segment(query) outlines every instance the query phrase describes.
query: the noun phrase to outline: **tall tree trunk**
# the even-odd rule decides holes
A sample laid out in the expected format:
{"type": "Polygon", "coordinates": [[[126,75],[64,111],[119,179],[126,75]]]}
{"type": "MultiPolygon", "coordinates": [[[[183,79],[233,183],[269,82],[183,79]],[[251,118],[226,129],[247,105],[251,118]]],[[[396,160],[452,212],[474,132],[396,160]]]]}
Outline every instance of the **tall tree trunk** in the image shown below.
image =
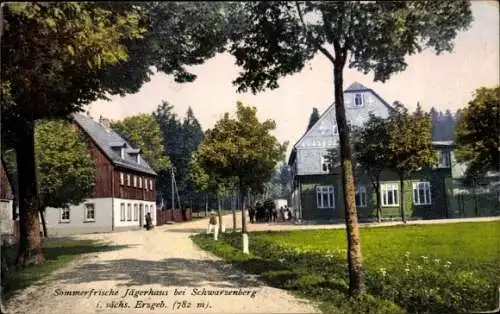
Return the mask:
{"type": "Polygon", "coordinates": [[[377,215],[377,219],[378,223],[380,223],[382,218],[381,204],[380,185],[380,176],[377,176],[376,181],[376,197],[377,215]]]}
{"type": "Polygon", "coordinates": [[[208,205],[209,201],[209,197],[208,193],[206,193],[205,202],[205,217],[209,216],[208,215],[208,211],[209,203],[208,205]]]}
{"type": "Polygon", "coordinates": [[[222,212],[221,201],[220,194],[221,193],[217,192],[218,211],[219,229],[219,233],[222,233],[222,212]]]}
{"type": "Polygon", "coordinates": [[[244,187],[242,186],[240,186],[240,192],[242,203],[242,233],[247,233],[246,218],[246,208],[245,210],[246,204],[246,192],[244,187]]]}
{"type": "Polygon", "coordinates": [[[351,295],[356,295],[365,292],[364,273],[362,259],[360,239],[360,233],[355,202],[355,194],[352,161],[351,144],[350,146],[349,132],[346,119],[343,95],[343,69],[345,62],[345,58],[341,57],[341,52],[336,48],[336,57],[334,65],[335,108],[337,125],[338,126],[340,143],[340,151],[342,166],[342,177],[344,200],[348,252],[347,256],[349,269],[349,290],[351,295]]]}
{"type": "Polygon", "coordinates": [[[44,238],[48,238],[48,235],[46,223],[44,213],[45,215],[45,208],[44,206],[40,206],[40,210],[39,211],[41,219],[43,231],[44,238]]]}
{"type": "Polygon", "coordinates": [[[233,223],[233,227],[232,232],[235,232],[236,230],[237,225],[236,212],[236,208],[237,204],[236,200],[236,196],[233,190],[232,199],[232,209],[233,223]]]}
{"type": "Polygon", "coordinates": [[[34,120],[25,117],[18,120],[16,131],[16,141],[15,145],[17,166],[19,164],[18,171],[19,203],[19,216],[20,238],[19,249],[16,264],[20,265],[41,264],[44,260],[42,239],[40,235],[39,206],[39,199],[37,185],[34,139],[34,120]]]}
{"type": "Polygon", "coordinates": [[[406,219],[404,211],[404,174],[401,173],[400,176],[400,205],[401,217],[403,222],[406,223],[406,219]]]}

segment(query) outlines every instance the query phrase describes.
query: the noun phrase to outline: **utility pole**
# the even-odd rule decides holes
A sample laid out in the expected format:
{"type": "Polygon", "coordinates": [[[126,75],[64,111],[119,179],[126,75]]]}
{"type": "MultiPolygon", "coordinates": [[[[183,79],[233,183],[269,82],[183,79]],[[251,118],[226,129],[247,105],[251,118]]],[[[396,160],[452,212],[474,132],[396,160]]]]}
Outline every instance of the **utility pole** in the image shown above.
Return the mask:
{"type": "Polygon", "coordinates": [[[175,167],[172,167],[171,170],[171,184],[172,202],[172,210],[176,209],[175,208],[175,196],[174,179],[174,175],[175,167]]]}

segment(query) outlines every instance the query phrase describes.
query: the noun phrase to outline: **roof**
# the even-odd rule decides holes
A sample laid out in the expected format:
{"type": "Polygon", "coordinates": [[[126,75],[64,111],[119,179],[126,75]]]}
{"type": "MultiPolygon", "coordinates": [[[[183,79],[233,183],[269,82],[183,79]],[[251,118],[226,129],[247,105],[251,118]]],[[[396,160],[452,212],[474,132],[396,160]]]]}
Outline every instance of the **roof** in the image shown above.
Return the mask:
{"type": "Polygon", "coordinates": [[[371,90],[367,88],[363,85],[357,82],[355,82],[351,84],[344,92],[348,92],[363,91],[367,91],[371,90]]]}
{"type": "Polygon", "coordinates": [[[151,168],[147,162],[139,156],[141,162],[137,164],[137,155],[140,149],[133,148],[130,144],[117,133],[114,131],[105,127],[88,116],[80,114],[73,114],[72,116],[76,124],[86,133],[113,164],[120,167],[153,175],[157,175],[155,171],[151,168]],[[124,158],[121,157],[120,147],[124,147],[125,151],[124,158]]]}

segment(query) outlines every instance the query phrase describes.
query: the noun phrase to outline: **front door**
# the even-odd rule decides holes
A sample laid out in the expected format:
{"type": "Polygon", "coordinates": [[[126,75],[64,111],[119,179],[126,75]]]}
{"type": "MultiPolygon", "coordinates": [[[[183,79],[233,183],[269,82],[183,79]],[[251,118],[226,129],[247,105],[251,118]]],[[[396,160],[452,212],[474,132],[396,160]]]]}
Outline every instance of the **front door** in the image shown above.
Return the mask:
{"type": "Polygon", "coordinates": [[[144,209],[143,204],[140,204],[139,207],[139,225],[142,229],[144,225],[144,209]]]}

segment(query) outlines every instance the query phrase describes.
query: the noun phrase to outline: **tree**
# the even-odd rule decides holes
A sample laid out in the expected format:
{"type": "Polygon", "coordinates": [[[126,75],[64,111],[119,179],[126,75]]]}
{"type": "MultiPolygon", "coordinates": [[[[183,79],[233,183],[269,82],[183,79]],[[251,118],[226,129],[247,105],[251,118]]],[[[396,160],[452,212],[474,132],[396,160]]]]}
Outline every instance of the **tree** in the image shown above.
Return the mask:
{"type": "Polygon", "coordinates": [[[432,146],[432,124],[430,114],[424,113],[418,104],[416,111],[410,115],[405,107],[400,102],[394,102],[394,109],[391,113],[387,126],[387,132],[388,144],[387,154],[389,154],[389,168],[398,173],[400,181],[400,208],[402,221],[406,222],[404,211],[404,180],[408,175],[425,167],[429,167],[435,164],[437,160],[435,152],[432,146]]]}
{"type": "Polygon", "coordinates": [[[203,131],[199,122],[195,116],[191,107],[189,107],[187,111],[186,116],[182,124],[181,145],[181,150],[176,167],[179,178],[178,184],[181,191],[181,197],[183,198],[185,206],[192,203],[192,199],[196,197],[194,185],[189,175],[189,163],[192,157],[193,153],[197,151],[198,147],[204,136],[203,131]]]}
{"type": "Polygon", "coordinates": [[[64,117],[77,110],[85,103],[96,99],[103,92],[103,87],[96,77],[104,66],[116,63],[127,58],[127,51],[121,41],[126,38],[132,39],[140,37],[142,31],[138,24],[138,13],[130,6],[128,11],[115,14],[96,5],[75,3],[9,3],[3,7],[2,23],[3,27],[1,54],[2,78],[1,92],[2,114],[2,131],[10,134],[11,143],[16,151],[17,164],[24,166],[18,168],[20,225],[20,242],[17,264],[38,264],[43,262],[43,251],[40,237],[38,216],[39,200],[36,177],[34,135],[35,121],[46,118],[64,117]],[[41,41],[40,37],[50,39],[41,41]]]}
{"type": "Polygon", "coordinates": [[[346,228],[348,242],[349,284],[351,295],[364,291],[364,281],[361,251],[357,218],[350,146],[347,127],[343,96],[343,71],[346,64],[351,68],[355,68],[364,73],[373,72],[375,81],[386,81],[392,73],[403,71],[406,67],[405,56],[420,52],[426,47],[433,47],[438,54],[444,51],[451,51],[458,30],[464,29],[473,21],[469,3],[464,0],[455,0],[446,2],[426,1],[402,1],[398,2],[374,1],[356,1],[342,2],[338,1],[292,2],[242,2],[232,12],[239,24],[231,30],[232,45],[230,51],[236,58],[236,64],[242,67],[239,77],[233,82],[240,92],[250,90],[254,93],[267,89],[279,88],[278,82],[279,78],[299,72],[305,65],[319,51],[333,64],[336,121],[338,127],[340,140],[346,228]]]}
{"type": "Polygon", "coordinates": [[[391,157],[388,153],[389,143],[388,129],[386,120],[380,117],[370,114],[369,119],[357,133],[357,136],[354,136],[353,151],[354,158],[368,176],[373,186],[376,196],[377,218],[378,222],[381,222],[381,217],[380,178],[381,172],[389,166],[390,158],[391,157]]]}
{"type": "Polygon", "coordinates": [[[483,177],[489,171],[500,172],[499,163],[500,158],[499,143],[499,139],[500,130],[498,122],[500,101],[500,86],[490,88],[482,87],[476,90],[473,100],[469,102],[467,107],[461,110],[458,117],[456,135],[456,145],[457,143],[456,157],[457,161],[468,163],[466,171],[466,180],[483,177]]]}
{"type": "MultiPolygon", "coordinates": [[[[204,139],[198,148],[198,156],[200,164],[203,168],[223,179],[236,178],[238,189],[244,204],[249,189],[256,190],[262,189],[263,184],[273,176],[277,163],[285,157],[286,145],[281,145],[278,141],[270,132],[276,128],[275,122],[271,120],[261,122],[256,118],[256,107],[245,106],[239,101],[237,107],[236,118],[231,118],[227,112],[215,125],[213,129],[206,131],[204,139]]],[[[247,236],[245,208],[242,208],[242,232],[244,240],[247,236]]]]}
{"type": "Polygon", "coordinates": [[[201,192],[212,193],[216,194],[218,202],[219,232],[222,232],[222,216],[219,196],[221,191],[224,187],[222,180],[215,175],[209,172],[200,165],[198,158],[198,154],[194,153],[191,160],[189,164],[190,178],[197,190],[201,192]]]}
{"type": "Polygon", "coordinates": [[[141,149],[142,156],[157,174],[157,189],[163,189],[170,184],[170,174],[169,170],[171,166],[171,162],[165,149],[164,139],[160,127],[158,120],[151,114],[139,114],[134,116],[128,117],[120,121],[115,121],[111,123],[111,128],[127,140],[133,146],[141,149]]]}
{"type": "Polygon", "coordinates": [[[133,146],[141,149],[144,160],[157,172],[165,171],[170,168],[170,162],[167,153],[164,148],[164,143],[158,122],[152,114],[139,114],[134,116],[128,117],[120,121],[113,121],[110,127],[123,137],[133,146]]]}
{"type": "Polygon", "coordinates": [[[308,125],[307,130],[308,130],[319,120],[320,116],[317,108],[314,107],[310,116],[308,125]]]}
{"type": "Polygon", "coordinates": [[[221,3],[181,3],[177,2],[129,3],[96,2],[92,3],[39,3],[10,3],[2,7],[2,20],[1,75],[2,131],[10,134],[11,143],[16,149],[17,163],[23,165],[19,172],[20,222],[21,238],[17,263],[22,264],[43,263],[43,253],[38,220],[38,199],[34,157],[34,124],[36,120],[66,117],[71,113],[81,110],[82,106],[110,94],[123,94],[137,91],[151,77],[152,68],[174,76],[178,82],[189,82],[197,77],[186,70],[183,66],[198,64],[222,51],[226,42],[226,25],[221,3]]]}
{"type": "MultiPolygon", "coordinates": [[[[39,205],[43,220],[46,207],[61,208],[70,205],[78,205],[91,195],[94,186],[95,174],[95,163],[90,154],[86,145],[83,137],[74,127],[70,122],[62,120],[56,120],[48,121],[42,120],[37,122],[35,134],[35,147],[37,166],[37,174],[40,199],[39,205]]],[[[47,231],[43,222],[45,236],[47,236],[47,231]]]]}

